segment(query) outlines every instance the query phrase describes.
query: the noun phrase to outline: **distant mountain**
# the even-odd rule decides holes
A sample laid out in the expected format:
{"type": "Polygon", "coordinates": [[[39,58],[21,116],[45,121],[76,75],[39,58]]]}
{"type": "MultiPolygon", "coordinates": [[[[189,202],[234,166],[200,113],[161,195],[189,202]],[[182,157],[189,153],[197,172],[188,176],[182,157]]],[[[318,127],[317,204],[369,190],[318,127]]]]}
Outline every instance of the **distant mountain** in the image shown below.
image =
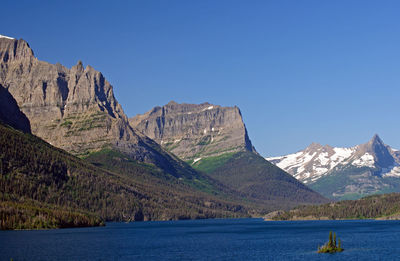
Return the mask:
{"type": "Polygon", "coordinates": [[[374,135],[374,137],[367,143],[348,148],[338,148],[327,145],[323,146],[315,143],[312,144],[304,150],[296,153],[283,156],[265,158],[289,173],[312,188],[324,195],[331,198],[358,198],[368,194],[391,192],[400,192],[400,152],[383,143],[378,135],[374,135]]]}
{"type": "Polygon", "coordinates": [[[226,153],[244,151],[255,151],[249,138],[242,117],[241,113],[238,107],[223,107],[207,103],[199,104],[180,104],[172,101],[161,107],[156,107],[142,115],[138,115],[130,119],[131,126],[138,130],[181,158],[187,161],[198,162],[204,157],[217,156],[226,153]]]}
{"type": "Polygon", "coordinates": [[[248,136],[239,108],[235,107],[223,107],[207,103],[199,104],[178,104],[173,101],[164,106],[154,108],[148,112],[130,119],[131,125],[138,130],[156,141],[166,149],[172,152],[192,165],[196,169],[206,173],[223,184],[239,192],[244,196],[253,200],[260,201],[274,209],[293,207],[298,204],[321,203],[327,201],[325,199],[286,173],[259,156],[255,150],[248,136]]]}

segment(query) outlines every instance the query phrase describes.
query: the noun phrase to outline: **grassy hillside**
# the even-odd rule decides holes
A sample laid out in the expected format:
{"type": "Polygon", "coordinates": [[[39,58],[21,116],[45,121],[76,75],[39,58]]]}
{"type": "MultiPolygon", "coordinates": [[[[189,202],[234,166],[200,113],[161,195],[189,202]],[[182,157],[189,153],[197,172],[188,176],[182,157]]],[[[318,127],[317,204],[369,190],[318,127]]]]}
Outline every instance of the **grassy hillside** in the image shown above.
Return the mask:
{"type": "Polygon", "coordinates": [[[195,168],[205,170],[209,175],[228,187],[238,191],[244,196],[252,200],[262,201],[265,207],[271,210],[282,209],[288,209],[300,204],[321,203],[329,202],[324,198],[304,185],[282,170],[273,165],[257,154],[250,152],[238,152],[240,153],[231,154],[214,157],[208,161],[204,161],[194,165],[195,168]]]}
{"type": "Polygon", "coordinates": [[[382,178],[382,177],[373,175],[373,171],[367,167],[361,167],[349,166],[351,167],[342,168],[337,170],[333,170],[330,174],[320,178],[314,183],[309,185],[312,189],[320,193],[326,197],[336,200],[354,200],[359,199],[368,195],[389,193],[394,192],[398,192],[398,189],[400,181],[396,178],[388,177],[382,178]]]}
{"type": "Polygon", "coordinates": [[[217,169],[219,167],[224,165],[227,161],[233,157],[235,153],[227,153],[217,156],[208,157],[194,163],[192,163],[192,166],[196,169],[203,172],[207,173],[211,173],[217,169]]]}
{"type": "Polygon", "coordinates": [[[96,166],[54,147],[33,135],[23,133],[0,124],[0,197],[1,201],[13,202],[38,207],[36,203],[47,204],[56,208],[67,208],[78,213],[93,213],[105,221],[156,220],[207,218],[240,217],[248,216],[248,210],[242,205],[234,201],[224,199],[213,195],[217,193],[214,185],[200,174],[198,178],[187,179],[171,175],[167,175],[153,165],[139,164],[118,153],[110,151],[91,156],[87,160],[93,162],[96,166]]]}
{"type": "Polygon", "coordinates": [[[377,218],[386,219],[400,219],[400,193],[392,193],[390,194],[376,195],[370,196],[357,200],[348,200],[316,206],[301,206],[289,211],[277,213],[278,214],[271,218],[274,220],[290,220],[313,219],[373,219],[377,218]]]}

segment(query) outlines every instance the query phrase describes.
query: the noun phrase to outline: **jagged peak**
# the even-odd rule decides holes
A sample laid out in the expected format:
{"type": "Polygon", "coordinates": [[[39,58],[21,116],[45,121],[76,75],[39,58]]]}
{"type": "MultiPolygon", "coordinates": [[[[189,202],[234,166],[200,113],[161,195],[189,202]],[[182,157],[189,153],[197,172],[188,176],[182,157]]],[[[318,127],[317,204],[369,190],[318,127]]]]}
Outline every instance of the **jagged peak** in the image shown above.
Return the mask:
{"type": "Polygon", "coordinates": [[[70,69],[75,70],[78,72],[82,72],[84,71],[84,67],[82,62],[83,61],[79,60],[76,65],[72,66],[73,67],[70,69]]]}
{"type": "Polygon", "coordinates": [[[313,142],[305,149],[308,150],[315,150],[319,149],[323,147],[320,143],[313,142]]]}
{"type": "Polygon", "coordinates": [[[369,142],[369,143],[374,144],[378,143],[383,144],[383,143],[382,139],[377,135],[379,134],[374,134],[374,136],[372,138],[369,142]]]}

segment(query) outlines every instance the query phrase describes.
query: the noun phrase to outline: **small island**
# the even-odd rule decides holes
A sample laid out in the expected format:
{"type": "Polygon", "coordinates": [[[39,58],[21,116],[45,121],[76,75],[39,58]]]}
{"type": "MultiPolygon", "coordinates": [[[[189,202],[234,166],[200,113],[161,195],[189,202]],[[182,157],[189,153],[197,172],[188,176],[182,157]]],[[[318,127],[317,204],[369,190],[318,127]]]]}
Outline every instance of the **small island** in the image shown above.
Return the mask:
{"type": "Polygon", "coordinates": [[[327,243],[323,246],[322,247],[318,247],[318,253],[332,253],[341,252],[345,249],[341,248],[341,242],[339,238],[338,241],[338,246],[336,243],[336,233],[333,233],[333,237],[332,235],[332,231],[330,231],[329,236],[329,242],[327,243]]]}

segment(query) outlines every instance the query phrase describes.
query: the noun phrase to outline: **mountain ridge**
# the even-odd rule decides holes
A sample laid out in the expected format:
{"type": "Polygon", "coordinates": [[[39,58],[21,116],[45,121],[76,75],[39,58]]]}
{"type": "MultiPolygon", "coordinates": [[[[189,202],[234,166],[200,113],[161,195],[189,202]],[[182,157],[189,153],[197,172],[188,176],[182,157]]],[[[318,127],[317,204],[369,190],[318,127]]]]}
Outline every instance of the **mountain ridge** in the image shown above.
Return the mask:
{"type": "Polygon", "coordinates": [[[189,171],[180,160],[170,153],[164,150],[156,143],[130,126],[128,119],[121,106],[114,96],[113,87],[102,74],[89,65],[84,67],[81,61],[69,69],[60,64],[51,64],[37,59],[28,43],[22,39],[0,38],[0,84],[6,88],[13,96],[22,112],[26,115],[30,122],[32,133],[42,138],[51,144],[81,157],[108,147],[125,153],[131,158],[140,162],[154,164],[177,175],[186,171],[186,175],[197,175],[194,170],[189,171]]]}
{"type": "Polygon", "coordinates": [[[283,156],[265,158],[301,181],[327,196],[322,190],[330,183],[331,185],[335,183],[334,176],[338,180],[345,178],[348,179],[348,184],[342,180],[338,192],[334,192],[330,197],[344,196],[345,194],[356,193],[360,196],[382,191],[388,191],[393,192],[400,191],[397,182],[389,178],[396,178],[400,177],[400,170],[399,166],[400,160],[399,154],[396,150],[385,144],[376,133],[368,142],[348,148],[332,147],[328,145],[323,146],[319,144],[313,143],[305,149],[296,153],[283,156]],[[357,185],[356,178],[360,181],[357,185]],[[364,188],[361,179],[365,184],[364,188]],[[324,185],[320,184],[328,183],[324,185]]]}

